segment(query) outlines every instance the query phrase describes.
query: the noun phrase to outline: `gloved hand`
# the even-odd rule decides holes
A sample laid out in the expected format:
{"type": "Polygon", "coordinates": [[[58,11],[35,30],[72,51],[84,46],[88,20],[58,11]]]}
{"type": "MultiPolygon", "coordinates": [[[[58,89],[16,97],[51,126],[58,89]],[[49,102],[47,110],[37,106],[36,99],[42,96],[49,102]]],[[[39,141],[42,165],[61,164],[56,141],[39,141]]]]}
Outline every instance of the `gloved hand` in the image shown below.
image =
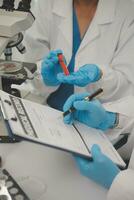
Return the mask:
{"type": "Polygon", "coordinates": [[[41,72],[43,79],[44,83],[49,86],[56,86],[60,84],[59,80],[57,78],[57,74],[60,72],[62,72],[62,70],[60,66],[58,58],[58,54],[62,53],[62,51],[61,50],[57,50],[55,51],[51,51],[48,56],[44,59],[42,63],[41,72]]]}
{"type": "Polygon", "coordinates": [[[116,114],[114,113],[108,112],[106,111],[98,100],[89,101],[85,101],[84,98],[90,95],[88,94],[90,93],[83,93],[81,94],[75,94],[69,97],[67,101],[65,103],[63,108],[64,112],[68,111],[72,106],[76,109],[76,111],[72,113],[71,113],[64,117],[64,122],[67,124],[72,124],[74,121],[75,120],[79,121],[85,124],[90,127],[99,129],[104,130],[106,130],[113,127],[115,123],[116,119],[116,114]]]}
{"type": "Polygon", "coordinates": [[[58,81],[62,83],[66,83],[75,85],[81,87],[83,87],[89,84],[97,81],[101,78],[102,74],[102,73],[98,66],[93,64],[88,64],[83,66],[77,71],[72,73],[68,76],[66,76],[62,73],[58,74],[57,77],[58,81]]]}
{"type": "Polygon", "coordinates": [[[110,188],[111,185],[114,179],[120,171],[120,169],[106,156],[102,153],[100,147],[97,145],[93,145],[92,150],[91,148],[91,152],[93,160],[94,161],[91,161],[75,156],[75,159],[78,166],[82,175],[87,177],[91,179],[102,186],[107,187],[105,188],[110,188]]]}

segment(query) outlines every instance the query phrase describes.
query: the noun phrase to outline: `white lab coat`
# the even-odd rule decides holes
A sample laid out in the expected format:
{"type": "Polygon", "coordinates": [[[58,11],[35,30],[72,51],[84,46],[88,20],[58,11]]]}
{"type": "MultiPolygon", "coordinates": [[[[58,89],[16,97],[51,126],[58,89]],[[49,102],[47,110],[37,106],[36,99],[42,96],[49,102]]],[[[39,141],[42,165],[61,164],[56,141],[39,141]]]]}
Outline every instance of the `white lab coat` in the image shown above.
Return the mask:
{"type": "Polygon", "coordinates": [[[129,96],[118,100],[114,102],[110,102],[103,105],[107,110],[114,112],[120,113],[120,117],[119,124],[115,129],[112,129],[105,134],[107,134],[112,137],[117,136],[115,133],[131,133],[131,135],[126,145],[123,146],[119,151],[121,154],[123,158],[128,159],[131,157],[128,169],[120,172],[117,176],[113,182],[109,191],[108,192],[107,200],[133,200],[134,198],[134,150],[134,96],[129,96]]]}
{"type": "MultiPolygon", "coordinates": [[[[108,193],[108,195],[107,200],[133,200],[134,198],[134,150],[133,152],[128,169],[123,171],[118,174],[113,183],[108,193]]],[[[133,133],[134,135],[134,131],[133,129],[133,133]]]]}
{"type": "MultiPolygon", "coordinates": [[[[99,81],[87,87],[89,91],[96,88],[100,87],[104,88],[104,94],[100,97],[103,102],[107,102],[111,100],[115,100],[120,98],[129,94],[134,94],[134,80],[133,76],[134,72],[134,6],[131,0],[99,0],[98,8],[97,9],[96,14],[84,38],[76,55],[75,62],[75,69],[76,71],[79,67],[89,63],[95,63],[102,69],[103,73],[103,78],[99,81]]],[[[27,47],[27,54],[26,59],[31,62],[35,61],[40,60],[51,50],[62,49],[66,58],[68,64],[70,60],[72,52],[72,0],[40,0],[36,9],[36,18],[35,22],[25,35],[25,43],[27,47]]],[[[47,96],[53,91],[58,88],[52,87],[46,87],[44,86],[47,96]]],[[[81,91],[86,89],[82,88],[75,87],[75,91],[81,91]]]]}

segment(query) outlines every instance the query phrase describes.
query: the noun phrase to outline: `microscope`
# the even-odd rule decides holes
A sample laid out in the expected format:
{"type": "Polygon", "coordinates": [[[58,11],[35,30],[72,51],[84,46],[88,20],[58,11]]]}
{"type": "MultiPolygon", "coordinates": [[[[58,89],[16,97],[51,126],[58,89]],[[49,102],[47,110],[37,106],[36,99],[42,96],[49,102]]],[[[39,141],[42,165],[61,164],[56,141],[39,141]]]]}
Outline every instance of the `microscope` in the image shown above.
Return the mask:
{"type": "MultiPolygon", "coordinates": [[[[17,96],[21,98],[20,91],[16,89],[12,89],[12,84],[22,84],[25,80],[34,78],[33,74],[37,69],[35,64],[15,61],[12,60],[12,53],[13,48],[17,48],[20,53],[25,53],[26,49],[22,43],[23,39],[23,32],[29,28],[30,28],[34,21],[34,17],[30,11],[31,0],[16,0],[17,1],[19,1],[17,8],[15,8],[15,4],[15,0],[10,0],[3,0],[2,5],[0,8],[0,57],[4,52],[5,59],[0,61],[0,88],[8,93],[17,96]]],[[[12,177],[5,169],[3,171],[1,164],[1,158],[0,161],[0,200],[8,200],[21,199],[30,200],[28,197],[19,186],[12,177]],[[13,188],[17,188],[16,194],[10,193],[10,187],[8,188],[7,184],[7,180],[13,184],[13,188]]],[[[10,143],[18,142],[13,138],[9,137],[7,133],[7,128],[3,119],[2,115],[0,114],[0,143],[5,143],[12,142],[10,143]]],[[[0,112],[1,113],[1,107],[0,112]]]]}
{"type": "Polygon", "coordinates": [[[20,0],[18,4],[17,8],[15,8],[15,0],[3,0],[3,4],[0,8],[0,54],[1,56],[4,52],[5,60],[0,60],[0,69],[1,89],[11,94],[16,96],[21,97],[20,92],[16,89],[12,89],[11,86],[13,84],[22,84],[25,80],[34,78],[33,74],[36,70],[37,69],[36,64],[32,63],[26,63],[15,61],[12,60],[12,52],[13,48],[17,48],[18,51],[22,54],[26,53],[26,49],[22,42],[23,40],[23,32],[29,28],[30,28],[34,21],[34,17],[30,10],[31,6],[31,0],[20,0]]]}

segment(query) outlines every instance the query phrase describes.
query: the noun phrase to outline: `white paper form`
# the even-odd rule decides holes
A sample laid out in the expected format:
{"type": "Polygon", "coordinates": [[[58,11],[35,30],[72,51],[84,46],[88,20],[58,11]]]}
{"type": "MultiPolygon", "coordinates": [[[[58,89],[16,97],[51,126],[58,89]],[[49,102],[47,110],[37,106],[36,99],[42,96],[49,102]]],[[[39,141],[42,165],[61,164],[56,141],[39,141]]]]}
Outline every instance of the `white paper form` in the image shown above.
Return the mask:
{"type": "Polygon", "coordinates": [[[89,148],[90,151],[93,144],[98,144],[100,147],[103,153],[109,157],[112,161],[121,166],[125,167],[126,164],[125,163],[119,155],[115,149],[112,144],[108,139],[106,135],[107,134],[104,134],[101,130],[97,130],[86,126],[86,125],[80,123],[76,123],[78,124],[75,124],[76,128],[78,129],[86,144],[89,148]]]}

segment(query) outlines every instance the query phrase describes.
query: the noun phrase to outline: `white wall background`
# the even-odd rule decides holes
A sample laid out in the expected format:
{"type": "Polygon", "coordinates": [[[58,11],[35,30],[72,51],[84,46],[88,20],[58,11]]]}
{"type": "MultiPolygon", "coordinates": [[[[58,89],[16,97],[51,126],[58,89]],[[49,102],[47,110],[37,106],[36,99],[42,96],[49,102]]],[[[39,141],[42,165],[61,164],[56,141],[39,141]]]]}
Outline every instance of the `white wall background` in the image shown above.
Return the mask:
{"type": "MultiPolygon", "coordinates": [[[[18,4],[21,0],[15,0],[15,8],[17,8],[18,4]]],[[[32,4],[31,2],[32,8],[34,6],[35,2],[39,1],[37,0],[32,0],[32,4]]],[[[0,7],[2,5],[3,1],[4,0],[0,0],[0,7]]]]}

